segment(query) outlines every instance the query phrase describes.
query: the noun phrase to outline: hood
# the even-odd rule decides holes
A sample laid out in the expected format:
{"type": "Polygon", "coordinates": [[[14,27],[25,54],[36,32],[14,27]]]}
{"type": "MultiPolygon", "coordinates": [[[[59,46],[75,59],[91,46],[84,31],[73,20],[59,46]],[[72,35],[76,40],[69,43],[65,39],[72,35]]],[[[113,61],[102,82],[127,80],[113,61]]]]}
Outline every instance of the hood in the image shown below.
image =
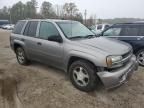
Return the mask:
{"type": "Polygon", "coordinates": [[[97,37],[99,38],[93,38],[89,39],[79,40],[79,44],[82,44],[82,46],[86,46],[88,48],[92,48],[90,47],[95,48],[101,50],[109,54],[110,55],[121,55],[126,53],[130,51],[131,50],[131,46],[128,44],[124,42],[117,40],[109,38],[101,37],[97,37]]]}

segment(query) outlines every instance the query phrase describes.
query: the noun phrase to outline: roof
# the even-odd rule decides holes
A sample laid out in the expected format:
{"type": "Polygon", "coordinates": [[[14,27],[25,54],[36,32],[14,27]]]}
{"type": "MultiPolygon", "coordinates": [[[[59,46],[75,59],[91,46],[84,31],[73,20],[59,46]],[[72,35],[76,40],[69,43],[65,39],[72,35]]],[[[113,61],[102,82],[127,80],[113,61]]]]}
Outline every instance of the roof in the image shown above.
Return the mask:
{"type": "Polygon", "coordinates": [[[10,21],[8,20],[0,20],[1,21],[10,21]]]}
{"type": "Polygon", "coordinates": [[[67,20],[55,19],[28,19],[24,20],[19,20],[22,21],[44,21],[57,22],[68,22],[70,21],[77,22],[72,20],[67,20]]]}
{"type": "Polygon", "coordinates": [[[136,21],[133,23],[140,23],[144,24],[144,21],[136,21]]]}
{"type": "Polygon", "coordinates": [[[134,22],[122,23],[117,23],[113,25],[118,25],[131,24],[144,24],[144,21],[136,21],[134,22]]]}

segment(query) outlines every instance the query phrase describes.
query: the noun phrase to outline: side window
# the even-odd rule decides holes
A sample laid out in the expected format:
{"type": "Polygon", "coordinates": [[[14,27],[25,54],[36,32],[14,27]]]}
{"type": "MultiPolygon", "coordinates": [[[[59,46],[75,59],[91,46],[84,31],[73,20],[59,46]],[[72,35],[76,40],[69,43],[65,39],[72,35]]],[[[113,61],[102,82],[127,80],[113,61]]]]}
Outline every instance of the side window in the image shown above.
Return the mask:
{"type": "Polygon", "coordinates": [[[13,31],[13,33],[18,34],[20,34],[22,30],[25,23],[25,21],[19,21],[16,25],[13,31]]]}
{"type": "Polygon", "coordinates": [[[59,34],[58,30],[56,28],[52,23],[46,22],[41,22],[39,33],[39,37],[42,39],[46,39],[47,41],[48,37],[53,36],[58,36],[59,34]]]}
{"type": "Polygon", "coordinates": [[[109,25],[105,25],[104,31],[105,30],[110,27],[109,25]]]}
{"type": "Polygon", "coordinates": [[[109,29],[104,32],[103,31],[103,36],[119,36],[121,32],[121,28],[111,28],[109,29]]]}
{"type": "Polygon", "coordinates": [[[24,31],[24,35],[32,37],[35,37],[36,35],[37,28],[38,24],[38,21],[32,21],[28,22],[24,31]]]}
{"type": "Polygon", "coordinates": [[[30,27],[30,22],[28,22],[25,28],[23,35],[27,35],[26,36],[28,35],[29,25],[30,27]]]}
{"type": "Polygon", "coordinates": [[[144,36],[144,25],[141,25],[140,27],[139,36],[144,36]]]}
{"type": "Polygon", "coordinates": [[[97,30],[101,30],[102,29],[102,25],[98,25],[97,28],[97,30]]]}
{"type": "Polygon", "coordinates": [[[124,36],[138,36],[139,32],[139,27],[137,26],[126,26],[123,30],[121,35],[124,36]]]}

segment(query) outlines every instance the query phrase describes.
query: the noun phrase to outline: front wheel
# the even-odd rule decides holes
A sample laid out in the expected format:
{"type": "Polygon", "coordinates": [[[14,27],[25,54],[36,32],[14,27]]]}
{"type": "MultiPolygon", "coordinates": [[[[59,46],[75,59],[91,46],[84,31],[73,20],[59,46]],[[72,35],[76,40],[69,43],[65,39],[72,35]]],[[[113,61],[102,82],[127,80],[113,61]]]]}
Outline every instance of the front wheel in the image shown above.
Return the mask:
{"type": "Polygon", "coordinates": [[[17,49],[16,47],[16,55],[18,63],[22,65],[27,65],[29,62],[26,56],[23,48],[22,47],[18,47],[17,49]]]}
{"type": "Polygon", "coordinates": [[[73,85],[78,89],[82,91],[88,92],[93,91],[94,91],[98,82],[98,78],[95,71],[96,71],[94,66],[90,63],[88,61],[82,60],[78,60],[80,61],[77,61],[73,63],[72,64],[69,69],[70,77],[70,79],[73,85]]]}
{"type": "Polygon", "coordinates": [[[140,50],[139,50],[136,55],[137,59],[137,60],[139,64],[140,65],[144,67],[144,49],[140,50]]]}

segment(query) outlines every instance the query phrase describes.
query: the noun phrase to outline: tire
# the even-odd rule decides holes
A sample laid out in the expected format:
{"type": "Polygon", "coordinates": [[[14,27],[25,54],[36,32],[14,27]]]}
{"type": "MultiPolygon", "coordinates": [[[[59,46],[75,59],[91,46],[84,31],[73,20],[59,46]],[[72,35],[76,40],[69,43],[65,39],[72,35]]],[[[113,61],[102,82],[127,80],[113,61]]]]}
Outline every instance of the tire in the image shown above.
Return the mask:
{"type": "Polygon", "coordinates": [[[91,92],[95,90],[96,88],[96,86],[98,82],[98,78],[96,74],[95,67],[96,66],[94,66],[90,63],[88,61],[82,60],[78,60],[80,61],[76,61],[72,63],[69,69],[69,71],[70,79],[73,85],[78,89],[85,92],[91,92]]]}
{"type": "Polygon", "coordinates": [[[28,65],[29,61],[26,56],[25,53],[24,49],[22,47],[18,47],[17,49],[16,47],[16,54],[17,60],[20,65],[28,65]]]}
{"type": "Polygon", "coordinates": [[[139,64],[139,65],[144,67],[144,49],[139,50],[136,54],[136,57],[139,64]]]}

